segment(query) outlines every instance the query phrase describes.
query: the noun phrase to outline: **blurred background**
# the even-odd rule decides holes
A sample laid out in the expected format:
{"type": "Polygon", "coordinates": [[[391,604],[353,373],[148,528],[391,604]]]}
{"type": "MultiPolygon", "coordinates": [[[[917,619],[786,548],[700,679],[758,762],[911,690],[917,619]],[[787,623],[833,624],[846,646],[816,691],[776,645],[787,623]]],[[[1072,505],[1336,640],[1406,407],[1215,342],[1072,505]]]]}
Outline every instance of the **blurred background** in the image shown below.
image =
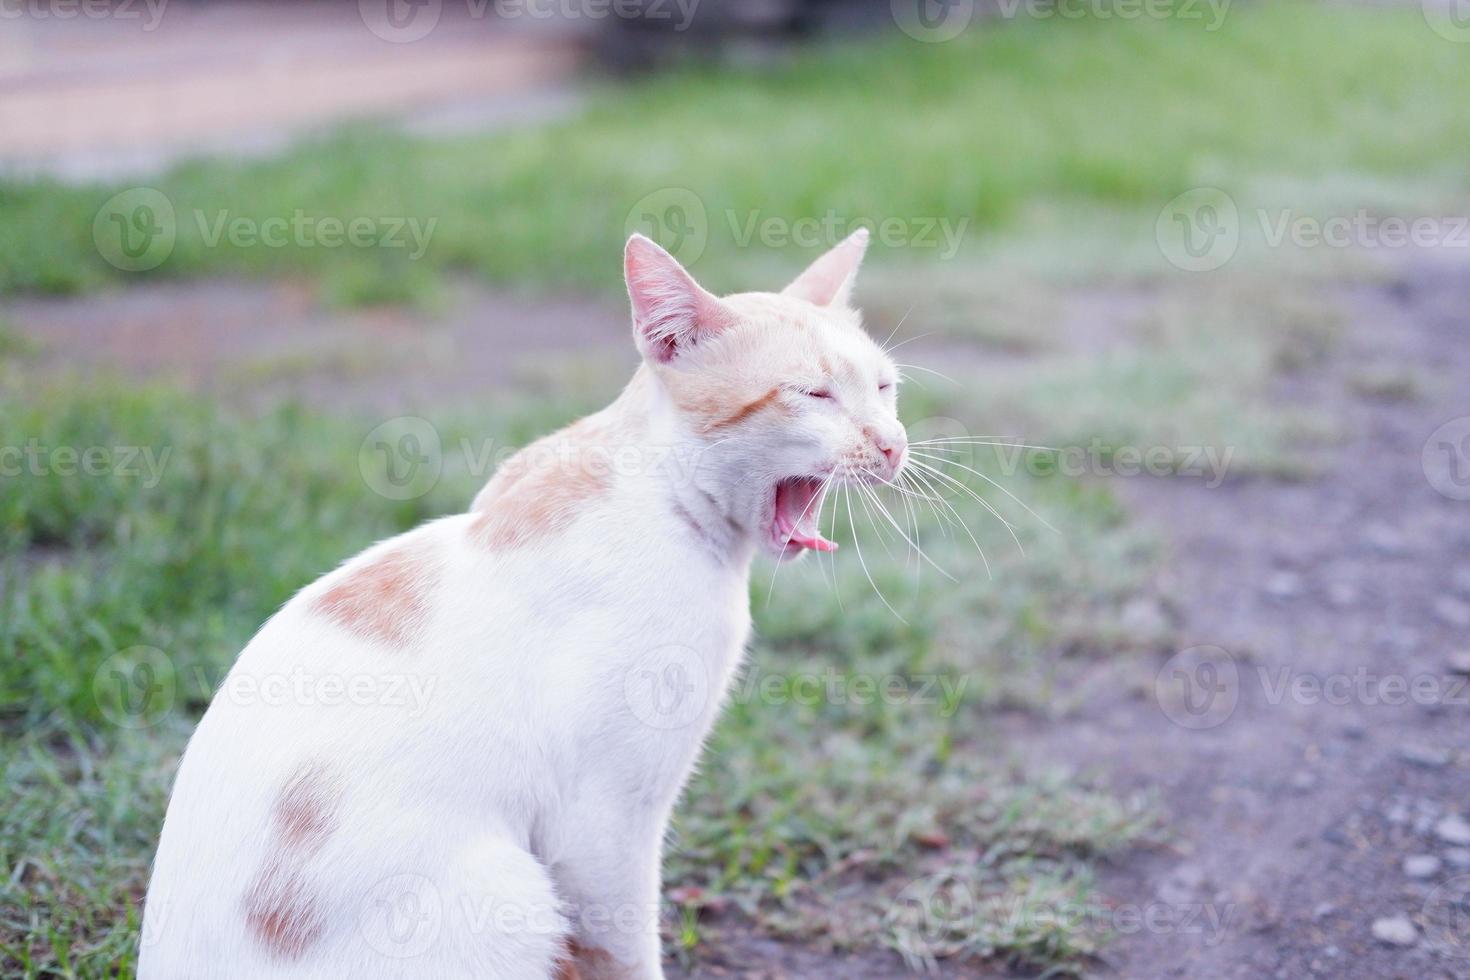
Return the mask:
{"type": "Polygon", "coordinates": [[[133,975],[146,874],[179,751],[242,644],[291,593],[374,540],[466,506],[507,451],[608,401],[635,365],[619,263],[627,234],[650,234],[715,292],[777,288],[859,226],[874,234],[856,294],[870,330],[904,361],[903,409],[925,493],[849,501],[826,514],[840,556],[753,574],[753,655],[679,812],[666,863],[665,953],[670,976],[1470,977],[1470,345],[1469,9],[1462,0],[1368,3],[1223,0],[239,0],[0,0],[0,973],[24,977],[133,975]]]}

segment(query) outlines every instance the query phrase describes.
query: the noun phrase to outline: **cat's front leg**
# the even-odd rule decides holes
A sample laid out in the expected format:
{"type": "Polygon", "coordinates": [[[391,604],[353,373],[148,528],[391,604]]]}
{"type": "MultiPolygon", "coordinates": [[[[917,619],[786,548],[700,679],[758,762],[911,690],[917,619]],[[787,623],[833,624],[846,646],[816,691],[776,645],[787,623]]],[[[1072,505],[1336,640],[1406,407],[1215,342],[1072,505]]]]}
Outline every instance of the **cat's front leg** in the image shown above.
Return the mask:
{"type": "Polygon", "coordinates": [[[641,826],[632,829],[618,821],[601,821],[596,829],[577,842],[553,870],[558,890],[566,904],[570,922],[569,955],[576,972],[566,970],[562,976],[588,980],[663,980],[659,926],[660,877],[659,872],[663,820],[640,819],[641,826]]]}

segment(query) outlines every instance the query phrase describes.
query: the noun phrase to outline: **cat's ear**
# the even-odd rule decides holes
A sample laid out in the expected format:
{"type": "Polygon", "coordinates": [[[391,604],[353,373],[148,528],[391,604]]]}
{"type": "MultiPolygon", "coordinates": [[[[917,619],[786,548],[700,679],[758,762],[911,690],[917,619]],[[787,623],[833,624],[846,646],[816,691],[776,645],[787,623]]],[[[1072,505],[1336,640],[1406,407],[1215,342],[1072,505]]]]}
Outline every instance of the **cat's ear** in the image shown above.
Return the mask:
{"type": "Polygon", "coordinates": [[[864,256],[869,240],[869,231],[865,228],[860,228],[854,233],[813,262],[807,269],[783,290],[783,295],[802,299],[819,306],[847,306],[858,268],[864,256]]]}
{"type": "Polygon", "coordinates": [[[719,299],[702,288],[671,254],[643,235],[635,234],[627,240],[624,259],[625,277],[631,303],[635,338],[640,351],[646,359],[656,363],[668,363],[689,347],[733,324],[737,318],[719,299]]]}

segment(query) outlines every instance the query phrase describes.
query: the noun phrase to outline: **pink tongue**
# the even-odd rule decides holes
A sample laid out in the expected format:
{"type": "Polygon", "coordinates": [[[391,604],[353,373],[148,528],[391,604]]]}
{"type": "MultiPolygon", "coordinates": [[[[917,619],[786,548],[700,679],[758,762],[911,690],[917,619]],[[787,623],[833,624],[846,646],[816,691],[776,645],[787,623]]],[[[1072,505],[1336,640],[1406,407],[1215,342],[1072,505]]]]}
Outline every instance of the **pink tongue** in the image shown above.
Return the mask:
{"type": "Polygon", "coordinates": [[[835,542],[826,539],[819,534],[815,536],[807,535],[798,532],[791,535],[788,540],[793,544],[809,549],[824,552],[831,552],[837,550],[838,546],[835,542]]]}
{"type": "Polygon", "coordinates": [[[818,528],[819,507],[815,500],[821,485],[817,480],[796,480],[778,484],[776,496],[775,519],[779,536],[792,545],[822,552],[831,552],[837,549],[837,544],[822,537],[818,528]]]}

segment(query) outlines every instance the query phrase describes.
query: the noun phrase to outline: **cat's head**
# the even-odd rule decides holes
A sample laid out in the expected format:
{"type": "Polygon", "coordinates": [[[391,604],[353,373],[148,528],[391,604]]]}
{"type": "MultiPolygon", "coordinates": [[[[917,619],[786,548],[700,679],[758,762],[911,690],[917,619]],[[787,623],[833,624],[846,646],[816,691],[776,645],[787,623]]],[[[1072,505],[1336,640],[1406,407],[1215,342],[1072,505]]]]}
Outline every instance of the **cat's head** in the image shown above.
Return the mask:
{"type": "Polygon", "coordinates": [[[907,460],[907,437],[896,411],[899,371],[889,355],[863,330],[860,314],[849,305],[851,287],[868,242],[867,230],[860,230],[822,256],[780,293],[742,293],[719,298],[702,288],[670,254],[647,238],[634,234],[625,248],[625,274],[632,305],[635,340],[650,372],[658,381],[686,438],[706,447],[714,466],[699,469],[714,482],[705,491],[718,498],[728,518],[754,536],[759,547],[778,559],[793,558],[808,550],[832,550],[836,546],[821,536],[818,523],[827,489],[843,481],[891,482],[907,460]]]}

